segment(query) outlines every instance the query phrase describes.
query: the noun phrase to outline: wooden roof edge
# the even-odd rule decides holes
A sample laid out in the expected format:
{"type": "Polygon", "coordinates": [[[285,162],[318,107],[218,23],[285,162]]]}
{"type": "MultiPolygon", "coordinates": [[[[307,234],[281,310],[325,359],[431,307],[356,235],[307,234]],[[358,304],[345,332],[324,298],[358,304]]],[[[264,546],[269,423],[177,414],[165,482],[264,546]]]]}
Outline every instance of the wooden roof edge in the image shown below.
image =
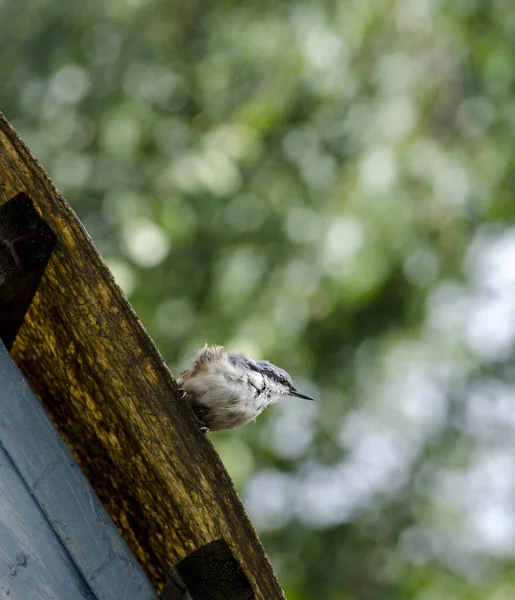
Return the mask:
{"type": "MultiPolygon", "coordinates": [[[[250,580],[256,600],[277,600],[284,596],[270,563],[223,465],[209,440],[201,433],[190,409],[180,401],[176,383],[153,342],[116,283],[79,220],[15,131],[0,112],[0,209],[21,192],[27,195],[40,217],[56,238],[47,264],[39,271],[36,294],[28,299],[27,310],[11,349],[11,354],[34,390],[131,549],[156,589],[161,589],[167,578],[169,569],[192,552],[222,537],[250,580]]],[[[21,259],[31,251],[25,247],[23,241],[13,245],[23,257],[6,267],[10,272],[2,275],[0,254],[0,307],[4,295],[20,288],[20,279],[34,275],[34,264],[27,266],[21,259]]],[[[23,218],[18,233],[23,236],[23,218]]]]}
{"type": "MultiPolygon", "coordinates": [[[[2,472],[0,479],[0,521],[2,525],[0,563],[22,556],[21,566],[32,565],[29,578],[12,576],[2,582],[3,597],[7,597],[11,588],[15,597],[25,597],[31,585],[42,586],[49,596],[59,598],[71,582],[76,582],[77,587],[85,586],[95,597],[105,600],[158,600],[155,593],[136,559],[130,551],[57,431],[53,426],[46,412],[15,365],[4,344],[0,343],[0,449],[2,472]],[[8,481],[6,470],[12,471],[8,481]]],[[[74,598],[84,597],[78,590],[74,598]]]]}

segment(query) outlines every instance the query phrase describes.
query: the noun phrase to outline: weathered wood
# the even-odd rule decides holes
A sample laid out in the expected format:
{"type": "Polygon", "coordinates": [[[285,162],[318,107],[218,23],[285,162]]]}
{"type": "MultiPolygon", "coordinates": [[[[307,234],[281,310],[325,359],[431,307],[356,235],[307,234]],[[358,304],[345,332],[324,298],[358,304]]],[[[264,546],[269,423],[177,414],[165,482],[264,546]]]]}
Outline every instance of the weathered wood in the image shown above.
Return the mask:
{"type": "Polygon", "coordinates": [[[0,522],[10,530],[7,536],[3,530],[0,536],[0,581],[8,571],[2,567],[2,560],[16,570],[16,554],[24,555],[27,569],[18,569],[23,579],[5,575],[3,586],[12,592],[21,589],[21,599],[58,598],[69,600],[82,596],[70,594],[66,586],[77,584],[78,589],[86,588],[97,600],[157,600],[156,595],[136,560],[125,543],[39,402],[15,365],[4,346],[0,342],[0,448],[4,454],[0,458],[0,522]],[[61,568],[66,576],[63,582],[58,572],[61,568]],[[69,557],[61,558],[65,549],[69,557]],[[34,591],[41,588],[41,596],[34,591]],[[46,523],[42,523],[42,514],[46,519],[46,523]],[[9,476],[15,483],[7,482],[9,476]],[[24,485],[16,483],[20,478],[24,485]],[[47,581],[54,583],[48,588],[47,581]],[[54,586],[65,586],[57,590],[54,586]],[[53,529],[53,536],[47,531],[53,529]],[[16,474],[6,474],[14,470],[16,474]]]}
{"type": "Polygon", "coordinates": [[[46,174],[5,119],[0,114],[0,205],[23,190],[30,197],[40,215],[56,236],[56,245],[11,351],[13,357],[43,404],[122,534],[158,591],[165,582],[169,568],[193,551],[218,538],[224,538],[250,581],[257,599],[274,600],[284,597],[270,564],[253,528],[247,517],[230,479],[209,440],[201,433],[190,409],[181,403],[176,384],[156,348],[127,302],[76,216],[57,191],[46,174]]]}
{"type": "Polygon", "coordinates": [[[34,499],[27,491],[23,481],[4,449],[0,446],[0,578],[0,598],[7,600],[51,600],[57,598],[72,600],[97,600],[78,571],[57,537],[34,499]]]}

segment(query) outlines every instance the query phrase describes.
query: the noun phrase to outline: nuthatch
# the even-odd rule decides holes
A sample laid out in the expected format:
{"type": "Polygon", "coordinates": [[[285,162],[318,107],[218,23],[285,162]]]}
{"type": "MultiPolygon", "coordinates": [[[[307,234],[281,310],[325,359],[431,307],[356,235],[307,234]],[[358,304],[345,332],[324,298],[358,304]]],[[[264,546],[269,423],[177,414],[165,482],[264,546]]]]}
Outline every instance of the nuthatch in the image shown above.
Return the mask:
{"type": "Polygon", "coordinates": [[[190,368],[182,373],[177,381],[184,391],[185,395],[199,420],[204,425],[203,429],[215,431],[234,428],[255,420],[258,415],[268,406],[285,396],[293,396],[310,400],[314,399],[299,392],[293,387],[292,380],[287,372],[265,360],[254,360],[241,354],[227,354],[221,346],[206,346],[199,351],[190,368]]]}

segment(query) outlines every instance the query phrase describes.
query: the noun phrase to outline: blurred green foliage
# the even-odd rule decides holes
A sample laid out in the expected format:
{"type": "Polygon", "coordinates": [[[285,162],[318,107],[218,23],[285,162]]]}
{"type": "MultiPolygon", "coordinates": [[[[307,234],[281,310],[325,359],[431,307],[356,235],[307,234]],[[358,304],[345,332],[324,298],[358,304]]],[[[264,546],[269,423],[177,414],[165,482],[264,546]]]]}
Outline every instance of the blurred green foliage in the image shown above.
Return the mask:
{"type": "Polygon", "coordinates": [[[515,120],[515,14],[511,0],[372,0],[185,3],[154,0],[114,0],[78,2],[0,0],[2,109],[77,212],[175,374],[206,341],[273,361],[291,372],[299,388],[320,398],[315,407],[293,399],[269,410],[255,425],[212,437],[234,479],[278,573],[289,600],[454,599],[506,600],[515,596],[515,378],[513,345],[515,336],[515,206],[513,197],[515,120]]]}

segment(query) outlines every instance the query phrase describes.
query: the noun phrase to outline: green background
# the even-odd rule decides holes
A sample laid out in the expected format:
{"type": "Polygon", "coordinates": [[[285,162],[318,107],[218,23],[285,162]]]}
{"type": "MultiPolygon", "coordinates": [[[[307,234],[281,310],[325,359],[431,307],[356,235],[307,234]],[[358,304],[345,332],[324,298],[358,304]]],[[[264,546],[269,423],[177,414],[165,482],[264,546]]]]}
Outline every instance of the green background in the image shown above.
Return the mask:
{"type": "Polygon", "coordinates": [[[255,424],[211,436],[239,490],[290,600],[455,599],[507,600],[515,597],[514,569],[515,543],[515,236],[514,165],[515,115],[515,11],[511,0],[354,0],[306,2],[110,0],[20,2],[0,0],[0,106],[76,211],[174,373],[179,373],[205,341],[270,360],[290,371],[298,388],[317,397],[317,404],[291,398],[268,410],[255,424]]]}

